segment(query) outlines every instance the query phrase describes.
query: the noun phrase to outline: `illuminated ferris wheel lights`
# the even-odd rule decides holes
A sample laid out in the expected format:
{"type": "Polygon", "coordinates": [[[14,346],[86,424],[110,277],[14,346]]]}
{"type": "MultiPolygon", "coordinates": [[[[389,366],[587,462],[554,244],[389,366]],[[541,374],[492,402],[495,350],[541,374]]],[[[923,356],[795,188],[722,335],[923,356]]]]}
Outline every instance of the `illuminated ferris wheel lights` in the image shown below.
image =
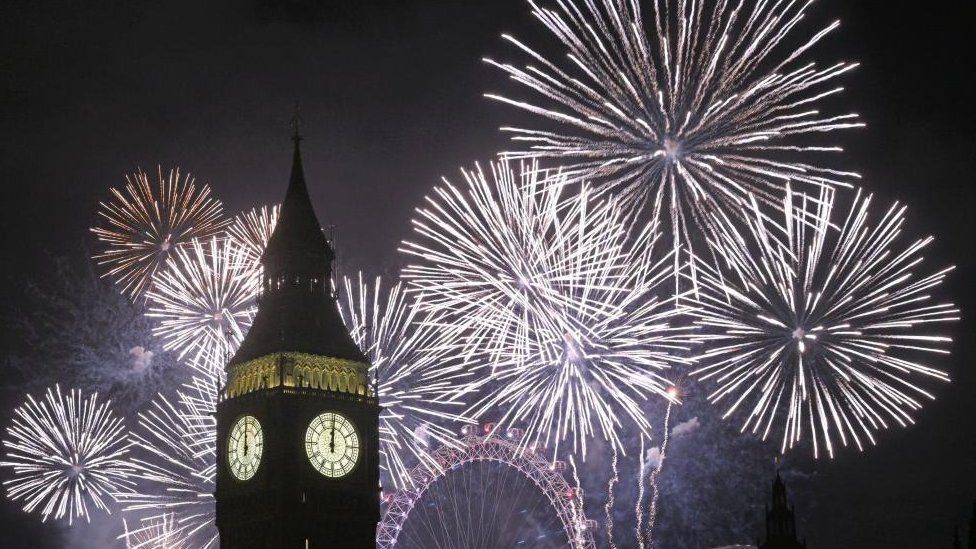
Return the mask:
{"type": "MultiPolygon", "coordinates": [[[[513,428],[497,434],[494,423],[487,430],[487,436],[479,435],[485,426],[474,425],[461,430],[472,434],[460,440],[461,446],[442,446],[432,452],[432,458],[444,466],[435,472],[420,464],[409,472],[413,480],[407,488],[389,494],[382,518],[377,531],[377,549],[397,549],[401,534],[407,537],[408,546],[472,546],[451,538],[454,543],[410,545],[411,535],[416,536],[418,527],[409,528],[404,525],[414,512],[422,513],[419,524],[430,526],[441,523],[439,517],[434,523],[425,521],[430,518],[423,514],[439,505],[417,505],[421,500],[440,482],[465,465],[477,463],[498,463],[516,470],[516,475],[524,475],[549,501],[572,549],[596,549],[592,533],[597,526],[596,521],[586,519],[582,507],[582,488],[569,485],[562,474],[553,474],[567,469],[565,461],[552,461],[537,454],[528,452],[526,448],[508,438],[508,433],[519,437],[522,430],[513,428]]],[[[470,504],[495,501],[486,496],[483,489],[466,501],[470,504]]],[[[434,532],[423,530],[427,535],[434,532]]],[[[471,524],[479,523],[475,518],[471,524]]]]}

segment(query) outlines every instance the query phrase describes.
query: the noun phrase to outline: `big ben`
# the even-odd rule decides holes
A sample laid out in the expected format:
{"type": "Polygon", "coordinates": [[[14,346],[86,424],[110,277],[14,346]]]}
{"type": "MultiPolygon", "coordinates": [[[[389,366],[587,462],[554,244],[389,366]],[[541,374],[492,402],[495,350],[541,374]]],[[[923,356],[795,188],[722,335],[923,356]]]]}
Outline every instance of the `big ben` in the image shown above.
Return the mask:
{"type": "Polygon", "coordinates": [[[262,258],[262,287],[258,310],[250,331],[226,366],[227,382],[217,409],[217,447],[216,520],[222,548],[351,548],[374,547],[376,526],[379,520],[378,401],[368,377],[369,363],[344,326],[330,282],[335,254],[318,221],[308,193],[303,170],[299,136],[296,124],[291,175],[279,219],[262,258]]]}

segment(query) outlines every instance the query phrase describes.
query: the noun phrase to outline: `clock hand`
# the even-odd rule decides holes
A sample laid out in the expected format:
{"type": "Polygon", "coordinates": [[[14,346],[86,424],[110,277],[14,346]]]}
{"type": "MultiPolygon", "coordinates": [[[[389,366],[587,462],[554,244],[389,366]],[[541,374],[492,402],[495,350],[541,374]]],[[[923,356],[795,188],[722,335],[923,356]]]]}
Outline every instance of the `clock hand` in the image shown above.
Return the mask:
{"type": "Polygon", "coordinates": [[[248,431],[249,430],[245,429],[244,436],[244,455],[247,456],[248,452],[249,445],[248,444],[248,431]]]}
{"type": "Polygon", "coordinates": [[[330,441],[329,448],[330,446],[330,453],[334,453],[335,451],[335,428],[334,424],[331,430],[330,441]]]}

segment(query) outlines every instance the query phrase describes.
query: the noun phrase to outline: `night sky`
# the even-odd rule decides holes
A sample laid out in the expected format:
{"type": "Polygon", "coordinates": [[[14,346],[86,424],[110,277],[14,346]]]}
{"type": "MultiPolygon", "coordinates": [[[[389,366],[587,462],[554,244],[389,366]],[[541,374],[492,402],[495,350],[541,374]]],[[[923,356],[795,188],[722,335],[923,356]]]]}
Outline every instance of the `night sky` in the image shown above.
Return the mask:
{"type": "MultiPolygon", "coordinates": [[[[64,2],[10,0],[0,4],[0,186],[0,307],[17,307],[26,283],[48,264],[47,256],[71,254],[88,245],[97,203],[135,167],[180,166],[212,185],[229,213],[281,200],[290,164],[289,122],[295,100],[301,101],[305,144],[305,170],[321,220],[336,225],[344,269],[392,276],[400,269],[397,243],[408,234],[412,210],[442,175],[455,179],[458,167],[486,161],[507,142],[496,128],[515,119],[514,111],[481,98],[483,92],[513,90],[502,75],[479,61],[484,56],[521,59],[498,38],[505,30],[544,44],[550,39],[529,16],[525,0],[462,1],[370,0],[351,2],[64,2]]],[[[909,203],[910,232],[938,237],[926,258],[930,270],[947,263],[958,267],[942,293],[963,308],[964,319],[974,315],[976,121],[972,107],[972,8],[956,2],[895,3],[821,0],[810,11],[817,22],[840,18],[843,27],[814,52],[819,63],[857,59],[863,65],[845,79],[843,109],[860,113],[868,127],[836,135],[847,151],[844,165],[864,174],[864,184],[884,205],[896,200],[909,203]]],[[[953,354],[944,365],[954,379],[917,416],[916,426],[881,433],[879,444],[862,455],[850,450],[811,466],[817,471],[815,512],[806,514],[804,532],[812,549],[832,547],[897,548],[950,547],[953,525],[967,522],[976,493],[976,378],[972,321],[956,324],[953,354]]],[[[54,539],[51,531],[6,502],[0,508],[1,545],[40,547],[54,539]]],[[[9,389],[0,393],[0,419],[5,420],[23,395],[9,389]]],[[[4,329],[0,353],[12,342],[4,329]]]]}

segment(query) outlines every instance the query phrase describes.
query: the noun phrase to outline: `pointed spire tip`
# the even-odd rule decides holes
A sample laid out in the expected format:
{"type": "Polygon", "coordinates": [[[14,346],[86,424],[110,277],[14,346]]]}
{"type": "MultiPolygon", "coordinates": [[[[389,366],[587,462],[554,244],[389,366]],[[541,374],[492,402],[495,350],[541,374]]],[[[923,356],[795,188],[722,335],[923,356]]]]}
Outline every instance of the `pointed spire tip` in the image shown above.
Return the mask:
{"type": "Polygon", "coordinates": [[[299,143],[302,139],[302,136],[300,132],[301,127],[300,106],[299,102],[296,100],[295,102],[293,115],[291,120],[292,130],[293,130],[292,137],[297,149],[299,143]]]}

